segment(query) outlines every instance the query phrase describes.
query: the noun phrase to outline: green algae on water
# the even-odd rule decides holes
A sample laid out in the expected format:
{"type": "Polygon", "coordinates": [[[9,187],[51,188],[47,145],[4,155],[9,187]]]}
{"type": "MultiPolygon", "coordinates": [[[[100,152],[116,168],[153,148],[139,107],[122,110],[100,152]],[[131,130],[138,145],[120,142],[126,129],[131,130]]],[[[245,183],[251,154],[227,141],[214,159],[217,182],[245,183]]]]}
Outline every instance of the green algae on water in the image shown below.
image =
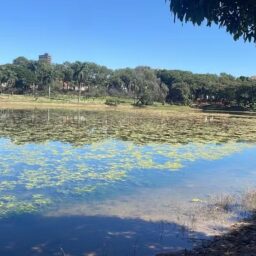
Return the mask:
{"type": "Polygon", "coordinates": [[[71,197],[82,196],[86,197],[92,194],[97,193],[116,184],[124,184],[128,180],[133,179],[134,172],[167,172],[180,171],[192,162],[199,160],[213,161],[235,153],[251,146],[250,142],[256,141],[255,127],[256,119],[246,119],[242,122],[228,116],[215,116],[208,121],[203,114],[189,114],[162,116],[110,112],[102,113],[81,111],[79,119],[75,112],[69,111],[52,111],[50,121],[45,112],[37,110],[31,111],[15,111],[7,111],[1,116],[0,129],[0,216],[2,217],[13,214],[34,213],[56,204],[60,200],[66,200],[71,197]]]}

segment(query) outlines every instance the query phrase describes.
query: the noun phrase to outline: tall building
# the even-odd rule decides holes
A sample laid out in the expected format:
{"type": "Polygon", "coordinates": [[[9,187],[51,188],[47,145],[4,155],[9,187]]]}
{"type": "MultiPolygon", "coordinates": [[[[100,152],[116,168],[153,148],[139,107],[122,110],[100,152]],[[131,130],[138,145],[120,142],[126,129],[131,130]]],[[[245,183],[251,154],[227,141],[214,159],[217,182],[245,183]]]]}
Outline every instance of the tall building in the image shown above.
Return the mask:
{"type": "Polygon", "coordinates": [[[39,55],[39,61],[44,62],[50,64],[51,64],[52,60],[52,57],[47,53],[46,53],[42,55],[39,55]]]}

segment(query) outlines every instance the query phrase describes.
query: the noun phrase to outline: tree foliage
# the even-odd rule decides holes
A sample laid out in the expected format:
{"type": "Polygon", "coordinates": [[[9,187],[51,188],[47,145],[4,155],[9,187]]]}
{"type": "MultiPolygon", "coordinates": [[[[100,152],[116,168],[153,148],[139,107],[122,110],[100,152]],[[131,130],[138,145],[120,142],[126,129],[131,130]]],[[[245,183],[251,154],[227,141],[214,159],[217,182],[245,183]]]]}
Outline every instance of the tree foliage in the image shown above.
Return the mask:
{"type": "Polygon", "coordinates": [[[200,25],[206,20],[208,27],[215,23],[221,27],[225,27],[228,32],[233,35],[234,39],[236,40],[243,36],[245,41],[252,41],[256,42],[256,0],[170,0],[170,9],[176,18],[183,22],[191,22],[194,24],[200,25]]]}
{"type": "Polygon", "coordinates": [[[0,65],[0,91],[8,93],[33,94],[42,94],[51,96],[55,93],[62,94],[72,94],[77,96],[79,102],[82,97],[100,97],[111,96],[134,99],[134,104],[141,105],[149,105],[155,102],[188,105],[188,104],[215,103],[226,105],[236,105],[248,108],[255,108],[256,104],[256,79],[243,76],[237,78],[225,73],[219,75],[205,74],[194,74],[191,72],[176,70],[159,70],[141,66],[133,69],[131,68],[112,70],[94,63],[86,62],[76,62],[72,63],[66,62],[62,64],[49,64],[25,59],[24,57],[20,57],[14,60],[12,64],[0,65]]]}

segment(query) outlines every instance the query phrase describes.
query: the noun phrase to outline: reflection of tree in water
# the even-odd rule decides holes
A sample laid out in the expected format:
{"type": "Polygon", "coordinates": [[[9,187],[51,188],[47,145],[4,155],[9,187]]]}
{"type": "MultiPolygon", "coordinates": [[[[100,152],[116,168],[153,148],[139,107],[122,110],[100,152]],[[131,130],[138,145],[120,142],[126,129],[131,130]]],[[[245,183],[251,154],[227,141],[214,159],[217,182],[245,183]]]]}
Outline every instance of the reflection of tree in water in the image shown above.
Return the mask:
{"type": "Polygon", "coordinates": [[[255,141],[256,137],[256,119],[244,117],[241,123],[241,118],[232,118],[228,116],[213,115],[208,116],[198,113],[172,113],[168,115],[146,114],[135,112],[104,111],[106,112],[84,111],[80,110],[76,111],[52,110],[47,110],[2,110],[0,117],[0,136],[8,137],[17,144],[28,142],[43,142],[49,140],[54,140],[71,143],[75,145],[89,144],[110,138],[133,142],[137,144],[152,143],[183,143],[198,142],[205,143],[210,141],[218,143],[230,141],[255,141]]]}
{"type": "Polygon", "coordinates": [[[205,122],[205,115],[199,114],[173,114],[161,116],[136,112],[125,113],[116,111],[108,111],[104,112],[48,110],[2,110],[0,117],[0,134],[1,138],[0,171],[1,178],[0,185],[0,216],[16,212],[32,212],[55,203],[57,198],[61,200],[75,196],[87,196],[112,187],[113,184],[124,184],[131,178],[131,174],[133,170],[147,171],[166,171],[179,170],[189,162],[200,159],[215,160],[243,149],[249,144],[239,144],[235,141],[249,141],[255,139],[255,120],[247,118],[241,120],[224,116],[214,116],[214,120],[210,117],[205,122]]]}

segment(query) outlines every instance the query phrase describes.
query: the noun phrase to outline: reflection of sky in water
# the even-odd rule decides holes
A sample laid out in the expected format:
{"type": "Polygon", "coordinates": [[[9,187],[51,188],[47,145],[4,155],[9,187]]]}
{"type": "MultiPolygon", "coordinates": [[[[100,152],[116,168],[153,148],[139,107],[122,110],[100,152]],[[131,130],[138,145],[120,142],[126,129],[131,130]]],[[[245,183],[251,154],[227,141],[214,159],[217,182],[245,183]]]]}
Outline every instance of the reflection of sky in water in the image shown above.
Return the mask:
{"type": "MultiPolygon", "coordinates": [[[[56,141],[50,141],[38,144],[28,143],[21,145],[16,145],[8,139],[2,138],[0,142],[0,216],[6,217],[12,214],[33,213],[44,213],[20,220],[15,218],[7,226],[4,218],[0,219],[0,236],[5,238],[0,242],[0,254],[9,255],[5,248],[14,238],[16,246],[12,249],[20,252],[32,246],[39,252],[33,255],[51,255],[60,253],[59,248],[63,245],[47,244],[46,254],[39,253],[45,250],[42,244],[33,246],[44,238],[50,241],[66,241],[64,248],[78,256],[83,252],[98,252],[90,255],[120,255],[124,253],[131,255],[154,255],[156,252],[189,248],[193,245],[193,240],[186,236],[184,227],[176,222],[180,209],[185,212],[191,205],[190,201],[194,198],[204,199],[211,195],[227,192],[240,192],[256,185],[256,160],[255,156],[256,148],[253,144],[234,143],[216,144],[202,144],[198,143],[182,144],[153,144],[137,145],[133,143],[116,140],[107,140],[89,145],[75,147],[70,144],[56,141]],[[41,236],[36,235],[39,229],[41,236]]],[[[194,233],[195,237],[205,238],[205,234],[194,233]]],[[[22,255],[30,255],[27,251],[22,255]]]]}
{"type": "Polygon", "coordinates": [[[156,188],[183,189],[179,196],[189,200],[192,192],[201,197],[217,191],[243,188],[252,184],[253,159],[246,160],[252,153],[254,149],[251,145],[235,143],[217,144],[179,144],[175,145],[159,144],[136,145],[130,142],[125,142],[114,140],[109,140],[79,147],[74,147],[70,144],[58,142],[47,142],[40,144],[33,144],[15,145],[7,139],[0,139],[0,191],[1,215],[22,211],[34,211],[68,201],[76,200],[104,200],[113,197],[142,191],[147,188],[151,188],[153,193],[156,188]]]}

